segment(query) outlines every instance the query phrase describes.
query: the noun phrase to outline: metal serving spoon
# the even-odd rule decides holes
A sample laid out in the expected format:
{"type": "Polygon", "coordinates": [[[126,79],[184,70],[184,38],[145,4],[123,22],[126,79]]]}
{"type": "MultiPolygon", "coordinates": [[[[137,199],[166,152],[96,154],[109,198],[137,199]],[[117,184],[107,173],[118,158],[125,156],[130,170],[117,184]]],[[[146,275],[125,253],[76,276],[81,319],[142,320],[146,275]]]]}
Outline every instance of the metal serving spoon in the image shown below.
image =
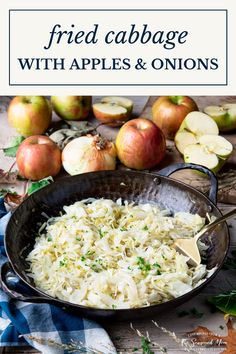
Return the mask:
{"type": "Polygon", "coordinates": [[[189,257],[189,259],[188,263],[192,264],[194,266],[198,266],[201,262],[201,258],[199,250],[197,244],[198,239],[204,234],[219,224],[230,218],[235,215],[236,215],[236,209],[232,210],[221,217],[206,225],[192,238],[190,239],[185,238],[181,239],[177,239],[174,244],[174,247],[181,253],[189,257]]]}

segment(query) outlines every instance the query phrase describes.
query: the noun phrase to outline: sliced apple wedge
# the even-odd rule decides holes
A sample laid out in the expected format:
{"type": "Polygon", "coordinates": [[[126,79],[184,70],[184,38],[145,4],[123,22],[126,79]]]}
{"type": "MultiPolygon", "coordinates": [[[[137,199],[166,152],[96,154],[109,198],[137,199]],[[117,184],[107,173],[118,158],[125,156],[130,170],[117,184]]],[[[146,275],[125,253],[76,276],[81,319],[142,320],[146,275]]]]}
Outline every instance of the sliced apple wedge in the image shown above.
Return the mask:
{"type": "Polygon", "coordinates": [[[236,103],[225,103],[227,104],[223,104],[220,106],[209,106],[204,109],[204,112],[214,119],[218,126],[220,131],[230,131],[236,129],[236,103]]]}
{"type": "Polygon", "coordinates": [[[213,153],[206,150],[205,147],[199,144],[194,144],[186,147],[184,153],[184,161],[188,163],[192,163],[199,164],[208,168],[212,170],[215,170],[219,163],[219,160],[216,154],[213,153]]]}
{"type": "Polygon", "coordinates": [[[127,121],[130,117],[132,113],[133,106],[133,102],[129,99],[124,97],[112,96],[108,96],[103,98],[102,98],[100,103],[97,103],[93,104],[93,111],[94,115],[98,120],[111,126],[117,126],[121,125],[127,121]]]}
{"type": "Polygon", "coordinates": [[[195,111],[189,113],[185,118],[182,123],[178,131],[175,136],[175,144],[180,153],[183,154],[185,149],[188,145],[197,143],[199,141],[199,137],[206,134],[211,135],[218,135],[219,131],[218,127],[215,121],[205,113],[195,111]]]}
{"type": "Polygon", "coordinates": [[[175,141],[175,144],[180,153],[183,154],[185,149],[188,145],[195,144],[199,141],[198,140],[196,136],[192,133],[191,133],[186,130],[182,130],[184,131],[179,131],[176,133],[174,141],[175,141]]]}
{"type": "Polygon", "coordinates": [[[96,118],[100,121],[104,123],[119,125],[119,123],[122,124],[122,123],[127,121],[128,117],[128,114],[127,109],[121,106],[115,104],[107,103],[97,103],[93,105],[93,112],[96,118]]]}
{"type": "Polygon", "coordinates": [[[217,135],[204,135],[199,138],[199,144],[204,145],[207,149],[209,151],[216,154],[218,156],[223,159],[227,159],[231,154],[233,150],[233,146],[232,145],[228,140],[221,136],[217,135]]]}
{"type": "Polygon", "coordinates": [[[121,106],[127,109],[127,112],[131,115],[133,108],[133,102],[129,99],[125,97],[111,96],[105,96],[107,97],[103,97],[101,100],[102,103],[109,103],[121,106]]]}
{"type": "Polygon", "coordinates": [[[190,163],[194,163],[202,165],[208,168],[216,173],[219,171],[230,156],[232,154],[233,148],[232,144],[229,141],[222,137],[217,135],[204,135],[200,137],[199,136],[199,140],[197,144],[192,144],[187,146],[184,151],[184,161],[190,163]]]}

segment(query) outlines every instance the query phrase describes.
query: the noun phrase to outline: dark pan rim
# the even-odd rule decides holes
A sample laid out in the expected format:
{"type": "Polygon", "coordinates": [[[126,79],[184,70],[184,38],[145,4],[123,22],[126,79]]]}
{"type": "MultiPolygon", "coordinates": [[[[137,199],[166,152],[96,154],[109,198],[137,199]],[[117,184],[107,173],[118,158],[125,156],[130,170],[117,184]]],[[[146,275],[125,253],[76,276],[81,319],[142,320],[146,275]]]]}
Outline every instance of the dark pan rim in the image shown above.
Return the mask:
{"type": "Polygon", "coordinates": [[[227,238],[227,245],[224,256],[222,260],[216,267],[216,269],[211,276],[207,278],[199,285],[195,288],[188,292],[182,295],[175,298],[159,304],[155,304],[148,306],[124,309],[108,309],[92,307],[85,306],[70,302],[54,297],[43,292],[43,291],[27,282],[18,272],[15,267],[9,255],[6,242],[7,237],[8,237],[11,219],[15,213],[17,213],[22,204],[24,203],[36,193],[43,193],[47,188],[47,190],[52,188],[52,186],[59,185],[59,186],[68,179],[77,179],[81,176],[83,178],[90,175],[101,175],[117,173],[121,174],[140,175],[146,175],[151,176],[154,178],[160,178],[164,180],[171,180],[176,184],[201,195],[212,206],[216,209],[219,215],[223,215],[217,206],[205,194],[193,187],[183,182],[170,177],[162,176],[157,173],[140,171],[120,170],[116,171],[102,171],[90,172],[73,176],[67,176],[46,186],[27,197],[17,209],[13,212],[9,221],[7,225],[6,231],[4,237],[4,245],[7,256],[12,268],[17,276],[28,286],[34,291],[42,295],[43,297],[53,301],[54,302],[62,305],[66,307],[71,306],[80,309],[92,311],[97,312],[116,313],[123,312],[130,313],[139,310],[143,310],[157,307],[160,309],[168,304],[171,306],[172,304],[181,302],[185,297],[190,297],[186,301],[190,299],[194,294],[199,292],[203,288],[215,277],[220,270],[226,258],[229,249],[230,241],[230,237],[229,230],[228,226],[226,222],[222,223],[225,227],[225,235],[227,238]]]}
{"type": "MultiPolygon", "coordinates": [[[[21,206],[23,204],[35,195],[52,188],[55,188],[55,186],[63,184],[65,181],[74,179],[75,180],[81,177],[85,178],[88,176],[104,175],[106,174],[110,175],[114,174],[119,175],[119,174],[140,175],[151,176],[154,178],[160,178],[164,180],[170,180],[174,182],[176,184],[182,186],[191,191],[193,191],[197,193],[207,200],[210,204],[216,208],[220,215],[220,216],[224,215],[222,213],[217,206],[207,195],[193,187],[179,180],[169,177],[156,173],[152,172],[129,170],[108,170],[106,171],[101,171],[89,172],[76,175],[72,176],[65,176],[42,188],[28,196],[24,200],[14,211],[11,216],[11,217],[15,214],[16,214],[18,210],[21,206]]],[[[10,222],[11,218],[10,218],[9,222],[8,222],[5,235],[6,234],[8,230],[8,226],[10,222]]]]}

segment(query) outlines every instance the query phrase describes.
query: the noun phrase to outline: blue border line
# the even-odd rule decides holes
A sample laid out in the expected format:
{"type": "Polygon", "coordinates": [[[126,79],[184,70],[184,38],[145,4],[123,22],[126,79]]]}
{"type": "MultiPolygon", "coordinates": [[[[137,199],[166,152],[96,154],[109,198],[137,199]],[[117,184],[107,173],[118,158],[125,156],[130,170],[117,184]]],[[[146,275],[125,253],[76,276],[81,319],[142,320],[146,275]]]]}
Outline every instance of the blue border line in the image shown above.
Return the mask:
{"type": "Polygon", "coordinates": [[[9,86],[51,86],[49,87],[58,86],[85,86],[89,87],[96,86],[134,86],[147,87],[151,86],[155,87],[162,86],[215,86],[228,86],[228,9],[10,9],[9,12],[9,58],[9,72],[8,74],[9,86]],[[46,12],[44,11],[51,12],[61,11],[72,12],[78,11],[83,12],[95,12],[93,11],[102,12],[134,12],[132,11],[145,12],[155,11],[162,12],[209,12],[225,12],[226,20],[226,55],[225,59],[226,71],[225,83],[211,84],[210,83],[198,84],[175,83],[173,84],[169,83],[165,84],[164,83],[160,84],[114,84],[107,83],[103,84],[62,84],[64,83],[58,84],[25,84],[17,84],[11,83],[11,68],[10,64],[11,50],[11,37],[10,39],[11,32],[10,27],[11,16],[10,18],[11,12],[31,12],[29,11],[46,12]]]}

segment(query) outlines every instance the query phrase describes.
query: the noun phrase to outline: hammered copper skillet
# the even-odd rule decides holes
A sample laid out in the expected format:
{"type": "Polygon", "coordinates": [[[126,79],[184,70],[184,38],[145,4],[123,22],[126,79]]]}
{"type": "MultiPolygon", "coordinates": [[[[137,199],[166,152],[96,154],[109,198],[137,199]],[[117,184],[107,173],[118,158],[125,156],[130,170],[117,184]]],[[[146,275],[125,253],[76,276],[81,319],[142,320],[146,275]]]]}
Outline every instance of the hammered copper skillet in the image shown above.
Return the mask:
{"type": "Polygon", "coordinates": [[[16,210],[11,217],[7,227],[5,238],[5,248],[10,261],[1,268],[1,287],[14,298],[24,301],[35,302],[47,302],[75,312],[84,317],[92,317],[100,320],[104,319],[129,320],[137,319],[147,316],[152,317],[162,311],[169,311],[173,308],[185,302],[200,292],[215,276],[223,264],[229,245],[229,234],[226,222],[220,225],[208,235],[204,236],[206,242],[209,246],[204,258],[208,268],[217,267],[213,274],[203,283],[184,295],[164,303],[136,309],[107,309],[109,310],[91,308],[74,304],[51,297],[35,287],[33,280],[26,274],[27,264],[25,260],[28,253],[32,250],[40,224],[46,220],[46,216],[57,216],[64,205],[69,205],[79,200],[91,197],[100,198],[109,198],[113,200],[120,199],[138,203],[153,202],[173,212],[182,211],[199,214],[204,218],[208,212],[211,216],[218,217],[222,215],[216,205],[217,189],[217,180],[214,174],[204,167],[192,164],[176,164],[161,170],[158,174],[152,173],[129,171],[124,170],[95,172],[64,178],[43,188],[26,199],[16,210]],[[208,197],[190,186],[168,177],[175,171],[188,168],[198,170],[207,174],[211,180],[210,192],[208,197]],[[23,282],[29,291],[20,294],[9,288],[9,279],[17,275],[23,282]]]}

